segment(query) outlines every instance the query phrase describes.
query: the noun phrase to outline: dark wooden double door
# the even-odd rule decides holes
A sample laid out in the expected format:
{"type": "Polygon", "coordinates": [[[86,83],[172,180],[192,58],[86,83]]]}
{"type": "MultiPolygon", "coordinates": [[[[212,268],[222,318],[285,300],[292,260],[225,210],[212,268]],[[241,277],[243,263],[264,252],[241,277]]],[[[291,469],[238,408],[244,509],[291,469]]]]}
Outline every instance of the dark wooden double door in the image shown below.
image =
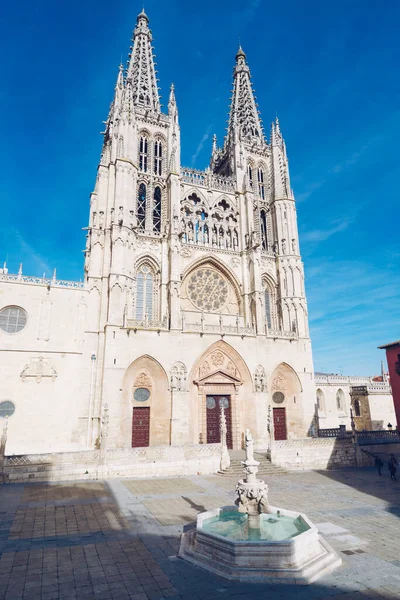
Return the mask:
{"type": "Polygon", "coordinates": [[[232,438],[231,397],[228,395],[206,395],[206,417],[207,439],[207,443],[220,443],[221,439],[220,432],[220,425],[221,407],[225,409],[225,413],[227,428],[227,447],[232,449],[232,438]]]}
{"type": "Polygon", "coordinates": [[[286,419],[286,415],[285,408],[273,408],[274,433],[274,440],[287,440],[286,419]]]}
{"type": "Polygon", "coordinates": [[[132,426],[132,447],[145,447],[149,446],[150,428],[150,407],[133,407],[132,426]]]}

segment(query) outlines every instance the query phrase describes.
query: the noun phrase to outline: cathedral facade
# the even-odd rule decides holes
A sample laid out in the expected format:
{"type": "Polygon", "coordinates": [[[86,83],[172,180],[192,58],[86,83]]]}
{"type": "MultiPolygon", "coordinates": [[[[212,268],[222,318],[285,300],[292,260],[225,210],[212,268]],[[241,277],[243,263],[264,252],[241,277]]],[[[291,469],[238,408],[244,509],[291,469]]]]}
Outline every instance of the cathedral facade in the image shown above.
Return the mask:
{"type": "Polygon", "coordinates": [[[185,168],[180,165],[180,126],[174,88],[170,91],[167,113],[161,111],[152,51],[152,36],[147,15],[143,12],[137,17],[128,69],[120,68],[105,129],[103,147],[94,190],[91,195],[83,283],[38,279],[4,273],[1,278],[0,341],[3,351],[0,413],[8,401],[13,407],[9,425],[9,452],[37,452],[94,448],[100,441],[105,411],[107,415],[109,448],[218,443],[220,414],[223,407],[228,427],[228,447],[241,449],[246,429],[251,429],[257,448],[269,448],[274,440],[308,437],[315,425],[316,392],[294,197],[290,184],[286,147],[277,118],[272,124],[269,139],[265,136],[255,101],[246,55],[240,47],[236,57],[228,129],[221,147],[214,136],[210,166],[204,172],[185,168]]]}

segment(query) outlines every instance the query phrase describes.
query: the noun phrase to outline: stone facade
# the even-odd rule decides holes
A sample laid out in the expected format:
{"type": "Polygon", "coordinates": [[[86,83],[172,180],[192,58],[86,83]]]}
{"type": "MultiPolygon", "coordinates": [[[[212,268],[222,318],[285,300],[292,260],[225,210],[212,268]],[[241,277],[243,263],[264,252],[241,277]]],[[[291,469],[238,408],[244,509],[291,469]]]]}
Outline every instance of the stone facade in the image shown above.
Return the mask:
{"type": "Polygon", "coordinates": [[[379,378],[367,377],[357,377],[317,373],[315,375],[316,399],[316,419],[320,429],[338,428],[341,424],[345,426],[347,430],[351,430],[351,409],[357,431],[386,429],[389,422],[395,430],[396,424],[396,418],[391,390],[387,375],[382,368],[382,374],[379,378]]]}
{"type": "MultiPolygon", "coordinates": [[[[273,437],[294,439],[309,436],[315,421],[315,384],[302,263],[300,254],[295,202],[290,183],[286,148],[277,118],[272,125],[269,141],[264,135],[255,102],[245,53],[240,49],[237,53],[228,131],[221,148],[214,138],[210,167],[200,172],[180,165],[180,131],[175,91],[172,86],[166,114],[160,110],[148,18],[143,12],[138,17],[133,37],[133,48],[127,71],[120,67],[107,121],[95,187],[90,199],[83,283],[60,282],[54,277],[48,280],[8,274],[6,267],[0,275],[0,348],[2,352],[0,387],[0,413],[7,400],[16,408],[9,420],[7,453],[43,452],[90,449],[106,444],[109,449],[125,449],[135,446],[183,446],[218,442],[219,403],[226,407],[228,445],[241,448],[246,427],[252,431],[257,448],[269,448],[273,437]],[[105,404],[107,408],[107,436],[102,431],[105,404]]],[[[331,417],[333,427],[339,416],[331,417]]]]}

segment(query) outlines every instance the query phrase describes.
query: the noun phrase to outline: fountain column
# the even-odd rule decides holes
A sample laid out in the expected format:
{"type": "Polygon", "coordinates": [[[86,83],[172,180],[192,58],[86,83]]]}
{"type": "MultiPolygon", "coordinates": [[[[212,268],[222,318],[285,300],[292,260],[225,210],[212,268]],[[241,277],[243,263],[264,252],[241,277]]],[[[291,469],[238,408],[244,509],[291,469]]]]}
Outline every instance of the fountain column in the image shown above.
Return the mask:
{"type": "Polygon", "coordinates": [[[261,513],[268,513],[269,504],[268,503],[268,487],[265,482],[257,479],[258,467],[260,463],[254,459],[254,444],[252,436],[248,428],[246,431],[246,458],[242,463],[244,467],[245,478],[237,482],[236,489],[238,497],[235,503],[238,507],[238,512],[248,513],[248,524],[250,529],[256,530],[260,530],[260,517],[261,513]]]}

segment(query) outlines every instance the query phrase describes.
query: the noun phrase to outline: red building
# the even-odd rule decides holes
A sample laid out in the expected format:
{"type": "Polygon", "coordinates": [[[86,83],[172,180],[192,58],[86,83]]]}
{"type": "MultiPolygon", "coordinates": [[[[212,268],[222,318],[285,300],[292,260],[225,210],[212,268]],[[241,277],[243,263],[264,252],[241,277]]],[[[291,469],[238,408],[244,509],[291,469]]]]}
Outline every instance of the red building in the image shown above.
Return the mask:
{"type": "Polygon", "coordinates": [[[386,354],[393,397],[398,427],[400,430],[400,340],[378,347],[386,350],[386,354]]]}

